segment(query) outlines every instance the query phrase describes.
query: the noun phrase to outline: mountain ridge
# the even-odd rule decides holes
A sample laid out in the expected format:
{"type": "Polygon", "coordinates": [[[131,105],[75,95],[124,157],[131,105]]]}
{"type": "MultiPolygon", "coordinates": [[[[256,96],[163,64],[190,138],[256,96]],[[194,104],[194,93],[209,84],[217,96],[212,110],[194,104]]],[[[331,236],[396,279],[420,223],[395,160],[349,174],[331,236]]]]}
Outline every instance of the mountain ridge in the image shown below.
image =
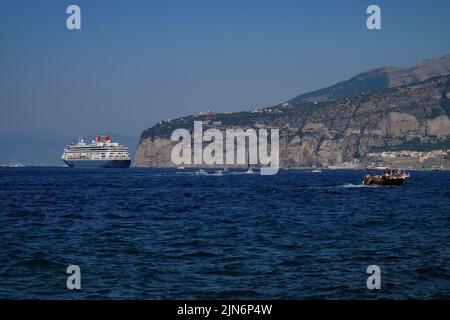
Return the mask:
{"type": "Polygon", "coordinates": [[[301,94],[286,102],[296,104],[306,102],[321,102],[353,96],[363,92],[391,88],[423,81],[435,77],[450,74],[450,53],[438,58],[433,60],[427,59],[410,66],[404,67],[394,67],[392,66],[377,68],[365,71],[347,80],[339,82],[331,86],[301,94]]]}

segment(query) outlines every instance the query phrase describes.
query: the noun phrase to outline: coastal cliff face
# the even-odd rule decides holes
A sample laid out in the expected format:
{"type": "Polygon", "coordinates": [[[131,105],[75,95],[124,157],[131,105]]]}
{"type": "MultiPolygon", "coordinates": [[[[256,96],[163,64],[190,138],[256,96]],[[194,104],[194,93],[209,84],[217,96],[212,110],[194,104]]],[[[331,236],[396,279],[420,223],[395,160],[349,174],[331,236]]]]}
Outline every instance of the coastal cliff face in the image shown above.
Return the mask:
{"type": "Polygon", "coordinates": [[[389,79],[383,80],[387,88],[361,92],[351,89],[338,92],[334,89],[304,96],[274,107],[243,112],[220,114],[207,113],[161,122],[142,132],[135,158],[134,166],[147,167],[175,167],[171,160],[171,152],[175,142],[170,141],[171,133],[178,128],[184,128],[192,131],[194,121],[203,121],[203,129],[216,128],[223,131],[227,128],[280,129],[280,166],[288,167],[332,166],[364,158],[368,153],[390,150],[419,150],[450,149],[450,75],[438,76],[419,82],[413,82],[436,74],[450,72],[450,60],[448,55],[436,62],[427,61],[405,71],[399,68],[390,71],[389,79]],[[345,97],[339,97],[344,94],[350,94],[345,97]],[[334,97],[330,92],[336,93],[334,97]]]}
{"type": "Polygon", "coordinates": [[[443,76],[414,84],[370,93],[366,93],[330,102],[317,103],[285,104],[271,108],[228,114],[210,114],[180,118],[167,122],[162,122],[143,132],[135,159],[135,166],[156,167],[175,167],[170,158],[172,148],[175,143],[170,141],[171,134],[176,127],[192,130],[194,120],[203,121],[203,129],[215,127],[221,130],[234,127],[245,128],[280,128],[280,165],[293,167],[316,166],[330,166],[362,158],[369,152],[377,150],[387,150],[392,147],[400,148],[404,146],[433,149],[434,146],[450,145],[450,76],[443,76]]]}

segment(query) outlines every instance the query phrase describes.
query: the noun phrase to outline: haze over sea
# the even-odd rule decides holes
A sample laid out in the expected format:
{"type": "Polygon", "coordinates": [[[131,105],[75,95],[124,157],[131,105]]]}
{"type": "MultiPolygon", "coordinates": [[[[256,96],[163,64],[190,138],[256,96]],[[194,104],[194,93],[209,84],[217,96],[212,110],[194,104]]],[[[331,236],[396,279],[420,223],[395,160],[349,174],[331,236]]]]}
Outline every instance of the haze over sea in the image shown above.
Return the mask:
{"type": "Polygon", "coordinates": [[[450,298],[450,173],[433,171],[413,172],[403,187],[370,187],[361,185],[364,170],[324,170],[320,173],[313,173],[309,170],[281,170],[277,176],[264,176],[235,171],[225,172],[223,176],[197,176],[191,170],[149,169],[102,170],[59,168],[0,168],[0,298],[87,299],[290,299],[314,298],[347,299],[412,298],[420,299],[450,298]],[[73,263],[81,267],[81,290],[68,290],[66,268],[73,263]],[[367,290],[367,267],[373,264],[381,266],[381,290],[367,290]]]}

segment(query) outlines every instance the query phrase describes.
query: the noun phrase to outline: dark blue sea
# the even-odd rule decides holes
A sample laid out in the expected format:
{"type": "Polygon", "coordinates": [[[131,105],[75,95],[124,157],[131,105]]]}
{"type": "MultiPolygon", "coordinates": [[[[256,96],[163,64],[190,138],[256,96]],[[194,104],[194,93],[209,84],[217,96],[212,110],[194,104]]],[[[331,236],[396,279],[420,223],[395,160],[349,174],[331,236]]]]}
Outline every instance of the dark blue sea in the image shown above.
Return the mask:
{"type": "Polygon", "coordinates": [[[308,170],[281,170],[277,176],[263,176],[234,171],[225,172],[223,176],[198,176],[188,170],[129,169],[1,168],[0,173],[0,298],[15,299],[381,299],[415,299],[450,298],[450,172],[412,172],[411,177],[403,187],[367,187],[360,184],[365,171],[351,170],[326,170],[315,174],[308,170]],[[368,265],[378,265],[381,269],[381,290],[369,290],[366,286],[368,265]],[[78,265],[81,270],[81,290],[67,290],[68,265],[78,265]]]}

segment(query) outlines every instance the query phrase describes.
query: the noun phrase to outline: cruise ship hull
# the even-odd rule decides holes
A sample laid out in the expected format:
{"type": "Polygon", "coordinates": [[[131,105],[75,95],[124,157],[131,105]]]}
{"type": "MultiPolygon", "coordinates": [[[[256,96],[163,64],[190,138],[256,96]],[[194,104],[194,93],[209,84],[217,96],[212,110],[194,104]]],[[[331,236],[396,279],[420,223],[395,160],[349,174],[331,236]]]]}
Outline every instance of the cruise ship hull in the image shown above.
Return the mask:
{"type": "Polygon", "coordinates": [[[131,160],[62,160],[70,167],[95,168],[127,168],[131,165],[131,160]]]}

